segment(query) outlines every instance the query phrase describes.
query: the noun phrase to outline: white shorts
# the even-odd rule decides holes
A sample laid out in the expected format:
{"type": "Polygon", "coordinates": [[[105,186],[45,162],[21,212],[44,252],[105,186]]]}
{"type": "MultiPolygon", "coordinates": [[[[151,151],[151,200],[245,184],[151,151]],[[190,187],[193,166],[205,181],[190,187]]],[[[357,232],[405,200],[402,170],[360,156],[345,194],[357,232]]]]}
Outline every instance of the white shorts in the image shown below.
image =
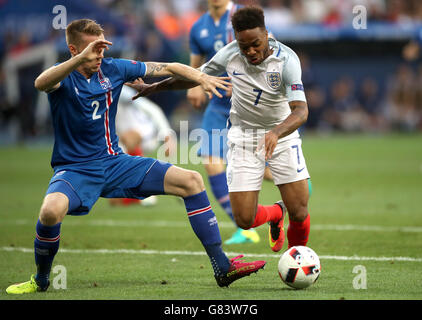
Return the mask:
{"type": "MultiPolygon", "coordinates": [[[[227,180],[229,192],[252,191],[260,190],[262,185],[266,163],[263,152],[257,154],[253,148],[245,148],[238,144],[229,143],[229,149],[227,155],[227,180]]],[[[294,138],[289,140],[278,143],[271,158],[267,161],[267,165],[270,169],[273,176],[274,184],[277,185],[289,183],[310,178],[306,165],[301,146],[302,142],[300,138],[294,138]]]]}

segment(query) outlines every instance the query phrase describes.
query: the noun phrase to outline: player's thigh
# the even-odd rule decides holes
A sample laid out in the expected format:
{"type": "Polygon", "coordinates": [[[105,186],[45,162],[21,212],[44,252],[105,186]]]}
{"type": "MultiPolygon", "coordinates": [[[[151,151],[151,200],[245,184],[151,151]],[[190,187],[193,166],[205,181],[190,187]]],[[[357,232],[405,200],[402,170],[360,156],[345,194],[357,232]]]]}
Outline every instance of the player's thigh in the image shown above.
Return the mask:
{"type": "Polygon", "coordinates": [[[257,208],[258,202],[259,191],[245,191],[241,192],[231,192],[229,193],[232,210],[233,216],[235,219],[237,225],[243,228],[248,228],[252,225],[254,221],[257,208]]]}
{"type": "Polygon", "coordinates": [[[231,143],[227,155],[227,183],[229,192],[235,192],[258,191],[261,189],[265,168],[265,159],[256,156],[251,148],[244,148],[240,145],[231,143]]]}
{"type": "Polygon", "coordinates": [[[98,199],[99,196],[103,187],[103,172],[101,168],[101,161],[90,161],[85,163],[60,166],[55,168],[55,172],[50,181],[46,194],[60,193],[65,195],[68,199],[67,204],[68,206],[66,214],[73,215],[82,215],[87,214],[98,199]]]}
{"type": "Polygon", "coordinates": [[[297,139],[292,139],[284,142],[278,143],[271,158],[267,162],[273,177],[274,185],[282,185],[310,178],[307,168],[305,158],[304,158],[301,146],[301,141],[298,137],[297,139]]]}
{"type": "Polygon", "coordinates": [[[104,172],[104,177],[100,196],[106,198],[128,198],[141,199],[154,194],[160,194],[163,188],[163,180],[165,172],[170,164],[159,161],[153,158],[134,156],[126,154],[119,154],[119,155],[103,159],[101,165],[104,172]]]}
{"type": "Polygon", "coordinates": [[[287,208],[289,214],[289,218],[295,221],[303,221],[306,217],[308,213],[308,206],[309,194],[308,179],[305,179],[297,181],[276,186],[279,188],[281,196],[287,208]]]}
{"type": "Polygon", "coordinates": [[[142,199],[154,195],[162,195],[166,194],[179,196],[183,198],[189,196],[202,192],[205,188],[202,177],[198,172],[181,168],[166,162],[151,158],[137,157],[126,155],[119,155],[120,159],[115,160],[113,172],[109,175],[106,187],[100,196],[110,198],[127,198],[142,199]]]}

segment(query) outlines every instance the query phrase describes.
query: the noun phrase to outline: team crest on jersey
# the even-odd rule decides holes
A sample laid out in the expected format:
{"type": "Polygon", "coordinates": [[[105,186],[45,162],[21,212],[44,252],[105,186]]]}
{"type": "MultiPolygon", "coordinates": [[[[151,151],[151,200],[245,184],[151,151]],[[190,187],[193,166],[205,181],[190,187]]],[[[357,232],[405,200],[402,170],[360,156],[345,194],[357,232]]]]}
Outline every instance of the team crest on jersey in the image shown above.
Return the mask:
{"type": "Polygon", "coordinates": [[[100,86],[101,86],[103,90],[106,90],[112,87],[111,83],[109,79],[109,78],[106,77],[102,79],[99,79],[100,86]]]}
{"type": "Polygon", "coordinates": [[[267,82],[269,86],[273,89],[278,89],[281,85],[281,77],[280,72],[267,72],[266,77],[267,82]]]}
{"type": "Polygon", "coordinates": [[[100,70],[98,72],[98,80],[102,89],[104,90],[108,90],[108,89],[112,88],[111,82],[107,76],[106,78],[100,68],[100,70]]]}

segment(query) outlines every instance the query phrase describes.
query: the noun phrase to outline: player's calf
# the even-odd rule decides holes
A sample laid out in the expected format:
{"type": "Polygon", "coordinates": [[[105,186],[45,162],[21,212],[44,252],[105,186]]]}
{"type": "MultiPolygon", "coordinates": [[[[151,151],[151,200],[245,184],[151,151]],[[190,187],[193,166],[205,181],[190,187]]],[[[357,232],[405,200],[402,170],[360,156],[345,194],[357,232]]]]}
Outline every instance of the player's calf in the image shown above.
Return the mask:
{"type": "Polygon", "coordinates": [[[310,229],[310,216],[308,212],[307,203],[306,201],[297,201],[288,204],[289,221],[289,225],[287,230],[288,246],[289,248],[293,246],[306,246],[309,237],[310,229]]]}
{"type": "Polygon", "coordinates": [[[310,216],[307,212],[305,218],[303,218],[304,214],[300,214],[300,220],[296,220],[290,219],[288,229],[287,231],[288,245],[289,248],[295,246],[306,246],[309,238],[310,228],[310,216]]]}

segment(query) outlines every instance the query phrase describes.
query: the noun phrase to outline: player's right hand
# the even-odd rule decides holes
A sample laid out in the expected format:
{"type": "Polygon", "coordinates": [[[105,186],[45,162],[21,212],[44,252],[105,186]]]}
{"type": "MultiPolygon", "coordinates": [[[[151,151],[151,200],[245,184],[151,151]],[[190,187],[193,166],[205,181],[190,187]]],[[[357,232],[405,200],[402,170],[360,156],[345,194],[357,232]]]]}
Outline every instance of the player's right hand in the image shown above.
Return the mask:
{"type": "Polygon", "coordinates": [[[155,88],[153,84],[146,84],[143,80],[142,78],[137,78],[139,79],[136,79],[132,82],[127,82],[124,84],[138,91],[136,95],[132,97],[132,100],[135,100],[140,97],[144,97],[149,95],[149,94],[153,93],[155,88]]]}
{"type": "Polygon", "coordinates": [[[202,73],[200,77],[199,81],[203,90],[207,93],[209,98],[211,99],[213,94],[214,95],[222,99],[223,95],[216,89],[218,88],[222,89],[228,92],[231,91],[232,84],[228,81],[232,78],[228,77],[217,77],[208,75],[204,73],[202,73]]]}
{"type": "Polygon", "coordinates": [[[198,86],[187,90],[187,97],[188,101],[192,104],[194,108],[199,109],[205,104],[207,98],[203,90],[200,86],[198,86]]]}
{"type": "Polygon", "coordinates": [[[103,53],[105,49],[108,50],[109,48],[108,46],[113,44],[109,41],[104,39],[97,39],[89,44],[79,55],[82,60],[82,62],[92,62],[92,61],[104,58],[103,53]]]}

